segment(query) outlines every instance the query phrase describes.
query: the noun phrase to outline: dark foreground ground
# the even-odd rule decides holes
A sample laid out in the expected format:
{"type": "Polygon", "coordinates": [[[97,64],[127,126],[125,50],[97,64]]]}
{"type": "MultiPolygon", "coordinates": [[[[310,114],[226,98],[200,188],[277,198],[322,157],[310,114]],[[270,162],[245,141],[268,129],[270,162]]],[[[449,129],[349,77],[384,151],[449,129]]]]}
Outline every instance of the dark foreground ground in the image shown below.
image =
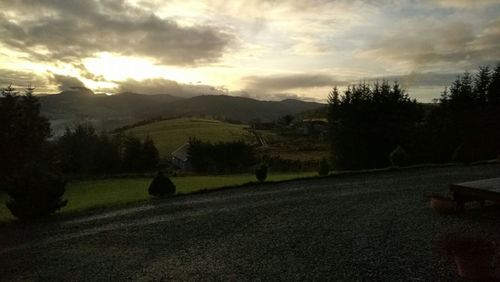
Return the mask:
{"type": "Polygon", "coordinates": [[[431,212],[424,194],[429,191],[446,192],[449,183],[491,177],[500,177],[500,165],[415,169],[352,175],[334,178],[290,182],[266,186],[248,187],[150,202],[104,213],[91,213],[74,217],[59,218],[43,224],[14,224],[0,227],[0,281],[42,280],[47,281],[100,281],[217,280],[228,281],[251,280],[318,280],[351,281],[456,281],[453,263],[440,256],[435,247],[435,238],[439,233],[452,230],[467,232],[473,230],[494,234],[500,232],[500,213],[492,209],[470,211],[464,216],[438,215],[431,212]]]}

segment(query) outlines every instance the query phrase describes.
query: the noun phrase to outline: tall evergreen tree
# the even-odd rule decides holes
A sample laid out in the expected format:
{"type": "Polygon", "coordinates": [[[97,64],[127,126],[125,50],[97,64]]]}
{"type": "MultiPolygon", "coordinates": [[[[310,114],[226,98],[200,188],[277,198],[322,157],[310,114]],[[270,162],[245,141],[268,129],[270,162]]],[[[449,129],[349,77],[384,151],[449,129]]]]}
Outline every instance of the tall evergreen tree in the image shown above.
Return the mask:
{"type": "Polygon", "coordinates": [[[411,100],[397,82],[391,85],[386,81],[381,82],[377,82],[372,86],[366,83],[350,86],[346,90],[343,97],[339,97],[338,90],[334,89],[329,96],[329,120],[331,132],[331,157],[334,167],[342,169],[352,169],[385,166],[389,165],[388,154],[398,146],[411,147],[416,123],[420,118],[418,106],[415,101],[411,100]]]}
{"type": "Polygon", "coordinates": [[[22,219],[38,217],[52,213],[66,204],[61,198],[64,193],[65,182],[58,174],[46,153],[47,147],[47,139],[50,135],[50,125],[47,119],[40,115],[40,105],[38,99],[33,94],[33,88],[29,87],[25,90],[25,95],[20,95],[12,86],[2,89],[2,96],[0,100],[0,148],[0,171],[0,186],[10,197],[6,204],[14,216],[22,219]]]}
{"type": "Polygon", "coordinates": [[[143,142],[142,147],[142,151],[143,167],[146,169],[151,169],[156,167],[159,162],[160,156],[159,158],[159,153],[154,143],[154,142],[149,135],[148,135],[143,142]]]}
{"type": "Polygon", "coordinates": [[[0,161],[0,169],[2,173],[0,177],[0,182],[6,185],[4,181],[9,177],[19,172],[27,164],[42,157],[47,138],[50,137],[50,124],[46,118],[40,115],[40,105],[38,99],[33,96],[33,88],[29,87],[26,91],[25,95],[19,95],[18,91],[10,85],[2,89],[2,96],[0,99],[0,145],[0,161]]]}
{"type": "Polygon", "coordinates": [[[500,106],[500,61],[496,66],[491,76],[490,84],[489,84],[487,92],[487,98],[489,103],[496,106],[500,106]]]}

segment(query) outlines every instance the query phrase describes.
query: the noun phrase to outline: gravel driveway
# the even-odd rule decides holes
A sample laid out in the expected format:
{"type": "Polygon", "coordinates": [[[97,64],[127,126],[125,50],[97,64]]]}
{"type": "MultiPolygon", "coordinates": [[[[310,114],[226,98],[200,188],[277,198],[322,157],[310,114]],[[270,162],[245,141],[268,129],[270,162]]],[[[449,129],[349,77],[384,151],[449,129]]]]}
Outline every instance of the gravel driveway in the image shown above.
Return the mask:
{"type": "Polygon", "coordinates": [[[451,230],[476,230],[493,234],[500,231],[500,214],[493,209],[471,210],[462,216],[433,214],[423,194],[430,191],[446,193],[449,183],[500,176],[500,165],[411,169],[398,171],[358,174],[322,179],[295,181],[271,185],[248,187],[153,201],[105,212],[81,214],[77,216],[61,216],[44,223],[0,225],[0,281],[99,281],[220,280],[224,281],[271,280],[395,281],[448,281],[456,279],[453,264],[438,254],[434,241],[439,233],[451,230]]]}

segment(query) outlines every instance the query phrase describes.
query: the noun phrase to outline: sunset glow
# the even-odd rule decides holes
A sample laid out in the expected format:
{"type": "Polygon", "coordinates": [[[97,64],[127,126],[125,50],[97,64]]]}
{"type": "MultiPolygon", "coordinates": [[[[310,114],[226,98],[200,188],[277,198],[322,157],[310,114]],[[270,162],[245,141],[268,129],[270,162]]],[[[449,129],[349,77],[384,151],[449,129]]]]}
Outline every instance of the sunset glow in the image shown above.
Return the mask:
{"type": "Polygon", "coordinates": [[[174,82],[183,85],[206,85],[227,89],[229,94],[240,95],[272,100],[287,97],[324,100],[329,90],[336,85],[340,87],[363,80],[387,79],[400,81],[418,100],[427,101],[437,97],[444,87],[463,69],[475,69],[478,65],[494,63],[500,59],[500,4],[496,1],[429,0],[425,1],[278,1],[167,1],[55,1],[6,0],[1,2],[0,45],[0,83],[22,85],[31,83],[37,86],[39,92],[55,93],[61,89],[61,84],[52,74],[74,78],[93,90],[113,93],[126,90],[122,84],[127,80],[156,82],[162,85],[174,82]],[[429,81],[429,77],[439,74],[442,79],[429,81]],[[36,11],[27,18],[25,10],[36,11]]]}

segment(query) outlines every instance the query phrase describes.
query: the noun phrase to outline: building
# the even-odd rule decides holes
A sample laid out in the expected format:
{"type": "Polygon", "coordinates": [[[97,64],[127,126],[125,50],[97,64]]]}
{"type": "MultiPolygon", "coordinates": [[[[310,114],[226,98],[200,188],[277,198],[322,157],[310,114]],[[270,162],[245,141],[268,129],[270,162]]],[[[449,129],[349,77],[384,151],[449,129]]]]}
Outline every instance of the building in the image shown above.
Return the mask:
{"type": "Polygon", "coordinates": [[[189,143],[186,143],[181,146],[171,153],[171,160],[172,164],[176,166],[182,170],[189,170],[191,169],[191,165],[189,161],[188,156],[189,143]]]}

